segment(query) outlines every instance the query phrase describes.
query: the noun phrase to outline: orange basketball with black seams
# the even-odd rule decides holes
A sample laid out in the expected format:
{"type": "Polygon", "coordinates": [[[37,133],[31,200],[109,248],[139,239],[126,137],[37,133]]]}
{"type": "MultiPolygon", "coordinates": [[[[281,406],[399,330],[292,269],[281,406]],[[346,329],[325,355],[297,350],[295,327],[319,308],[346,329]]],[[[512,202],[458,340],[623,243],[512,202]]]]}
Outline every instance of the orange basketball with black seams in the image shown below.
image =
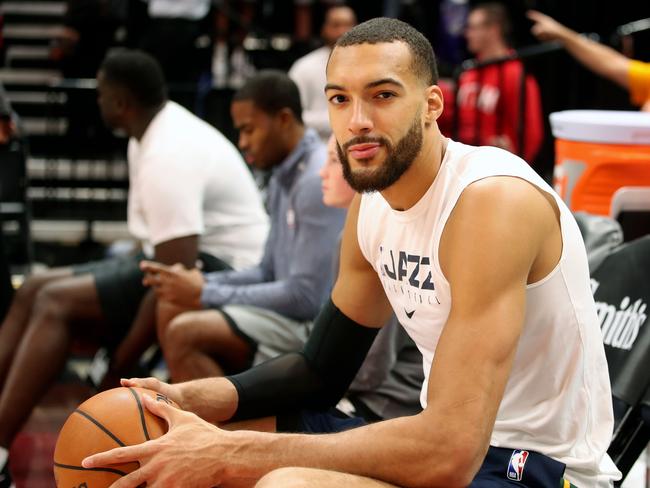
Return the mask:
{"type": "Polygon", "coordinates": [[[138,444],[162,436],[167,430],[166,422],[148,411],[143,405],[142,394],[177,407],[176,403],[165,396],[147,389],[121,387],[102,392],[85,401],[70,415],[59,434],[54,453],[54,474],[58,488],[101,488],[110,486],[114,481],[138,468],[138,463],[118,464],[109,467],[88,469],[81,466],[82,459],[90,455],[119,447],[138,444]]]}

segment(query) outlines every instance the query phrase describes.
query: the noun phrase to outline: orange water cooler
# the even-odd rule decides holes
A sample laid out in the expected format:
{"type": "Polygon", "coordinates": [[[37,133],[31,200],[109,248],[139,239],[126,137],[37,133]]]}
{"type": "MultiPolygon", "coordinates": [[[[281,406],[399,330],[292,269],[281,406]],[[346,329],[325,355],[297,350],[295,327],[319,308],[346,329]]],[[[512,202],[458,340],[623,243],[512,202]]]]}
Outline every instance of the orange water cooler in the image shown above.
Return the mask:
{"type": "Polygon", "coordinates": [[[650,114],[641,112],[582,110],[569,110],[550,114],[552,131],[555,138],[556,162],[554,170],[554,183],[555,189],[572,211],[583,211],[594,214],[609,215],[612,196],[620,187],[650,187],[650,114]]]}

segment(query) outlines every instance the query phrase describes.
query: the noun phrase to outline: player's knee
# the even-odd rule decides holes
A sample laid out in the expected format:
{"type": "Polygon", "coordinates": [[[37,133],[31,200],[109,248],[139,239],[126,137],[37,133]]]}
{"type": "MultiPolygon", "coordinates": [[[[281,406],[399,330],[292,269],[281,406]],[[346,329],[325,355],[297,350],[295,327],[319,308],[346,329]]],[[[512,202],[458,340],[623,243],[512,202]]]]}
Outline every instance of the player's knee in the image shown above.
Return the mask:
{"type": "Polygon", "coordinates": [[[313,480],[311,474],[311,470],[305,468],[289,467],[281,468],[271,471],[261,478],[255,486],[255,488],[307,488],[313,480]]]}
{"type": "Polygon", "coordinates": [[[14,301],[23,306],[31,307],[36,296],[39,291],[46,282],[44,279],[37,275],[27,278],[21,286],[17,289],[15,296],[14,301]]]}
{"type": "Polygon", "coordinates": [[[184,342],[187,336],[187,331],[191,326],[192,322],[191,313],[182,313],[173,318],[169,323],[165,332],[166,341],[175,340],[182,342],[184,342]]]}
{"type": "Polygon", "coordinates": [[[156,307],[156,327],[158,336],[160,343],[164,342],[166,333],[169,328],[172,321],[177,318],[185,312],[185,310],[172,302],[164,300],[158,300],[156,307]]]}
{"type": "Polygon", "coordinates": [[[168,322],[180,313],[177,313],[178,307],[171,302],[163,299],[158,299],[156,303],[156,312],[157,316],[165,319],[165,322],[168,322]]]}
{"type": "Polygon", "coordinates": [[[64,318],[70,313],[71,298],[57,282],[43,283],[36,293],[33,307],[34,313],[40,316],[64,318]]]}
{"type": "Polygon", "coordinates": [[[163,332],[163,338],[162,342],[166,355],[172,358],[185,354],[187,349],[192,347],[192,336],[190,330],[194,323],[192,311],[178,315],[168,323],[166,328],[163,332]]]}
{"type": "Polygon", "coordinates": [[[44,287],[57,283],[73,274],[67,269],[55,269],[28,277],[18,289],[14,297],[14,303],[31,310],[36,303],[38,295],[44,287]]]}

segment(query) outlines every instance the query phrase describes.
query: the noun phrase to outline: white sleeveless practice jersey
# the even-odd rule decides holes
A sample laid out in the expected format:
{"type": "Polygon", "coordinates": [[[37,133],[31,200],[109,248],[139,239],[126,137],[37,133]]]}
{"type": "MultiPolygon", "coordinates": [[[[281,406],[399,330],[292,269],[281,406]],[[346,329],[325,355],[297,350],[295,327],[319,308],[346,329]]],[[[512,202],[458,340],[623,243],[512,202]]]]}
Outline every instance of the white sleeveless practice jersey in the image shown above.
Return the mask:
{"type": "Polygon", "coordinates": [[[358,239],[363,254],[379,275],[386,294],[399,321],[403,325],[422,353],[425,378],[421,394],[421,404],[426,407],[428,376],[439,338],[449,315],[451,306],[450,285],[441,271],[438,259],[438,247],[444,227],[463,190],[473,182],[492,176],[512,176],[526,180],[554,197],[560,210],[563,247],[559,263],[545,278],[527,286],[525,320],[509,379],[498,412],[491,439],[492,446],[536,451],[567,464],[566,477],[579,487],[605,487],[620,474],[606,453],[612,435],[613,421],[610,385],[603,344],[590,285],[585,248],[579,229],[568,208],[546,183],[521,159],[506,151],[490,147],[474,147],[450,141],[439,172],[433,184],[416,204],[406,211],[394,211],[379,192],[362,196],[358,225],[358,239]]]}

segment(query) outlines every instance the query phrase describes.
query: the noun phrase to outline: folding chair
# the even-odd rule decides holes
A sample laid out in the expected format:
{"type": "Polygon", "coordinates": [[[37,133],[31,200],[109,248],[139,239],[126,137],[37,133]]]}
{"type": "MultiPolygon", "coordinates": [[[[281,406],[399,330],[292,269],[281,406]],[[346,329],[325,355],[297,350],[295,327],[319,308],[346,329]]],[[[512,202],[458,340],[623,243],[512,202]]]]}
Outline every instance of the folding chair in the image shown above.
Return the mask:
{"type": "Polygon", "coordinates": [[[615,420],[615,431],[608,452],[625,477],[650,440],[650,326],[648,322],[650,298],[650,235],[620,246],[611,252],[592,274],[592,284],[609,367],[612,390],[615,420]]]}
{"type": "Polygon", "coordinates": [[[610,217],[618,221],[622,226],[625,241],[631,241],[639,237],[650,234],[650,187],[637,187],[628,186],[619,188],[613,195],[610,208],[610,217]]]}

